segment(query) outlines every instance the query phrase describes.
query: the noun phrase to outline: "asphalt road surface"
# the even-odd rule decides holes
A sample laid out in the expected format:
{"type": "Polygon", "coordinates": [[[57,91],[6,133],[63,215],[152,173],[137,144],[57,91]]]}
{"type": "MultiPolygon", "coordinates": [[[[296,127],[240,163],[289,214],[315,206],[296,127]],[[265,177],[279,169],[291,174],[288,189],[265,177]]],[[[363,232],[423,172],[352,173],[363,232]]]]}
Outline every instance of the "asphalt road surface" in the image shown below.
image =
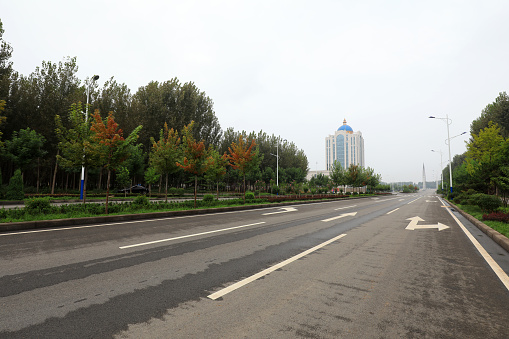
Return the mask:
{"type": "Polygon", "coordinates": [[[509,254],[430,192],[417,194],[319,203],[204,215],[0,234],[0,338],[408,338],[509,338],[509,254]]]}

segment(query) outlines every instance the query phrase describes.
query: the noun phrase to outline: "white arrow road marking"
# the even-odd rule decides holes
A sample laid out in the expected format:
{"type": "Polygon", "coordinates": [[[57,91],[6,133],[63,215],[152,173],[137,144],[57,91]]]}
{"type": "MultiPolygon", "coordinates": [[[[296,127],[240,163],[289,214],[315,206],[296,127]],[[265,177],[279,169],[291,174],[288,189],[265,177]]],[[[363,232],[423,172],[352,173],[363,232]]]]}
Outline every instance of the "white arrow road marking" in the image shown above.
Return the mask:
{"type": "Polygon", "coordinates": [[[273,212],[261,214],[264,215],[269,215],[283,213],[295,211],[297,211],[297,209],[293,207],[282,207],[283,211],[273,212]]]}
{"type": "Polygon", "coordinates": [[[208,298],[215,300],[237,289],[270,273],[315,251],[347,235],[345,233],[340,235],[322,243],[297,255],[294,256],[278,264],[272,266],[260,272],[242,280],[216,292],[209,295],[208,298]]]}
{"type": "Polygon", "coordinates": [[[450,227],[440,223],[439,223],[435,225],[417,225],[419,221],[424,221],[423,219],[417,216],[411,218],[405,219],[410,221],[409,225],[404,229],[410,230],[421,229],[430,229],[437,228],[438,230],[439,231],[444,230],[449,228],[450,227]]]}
{"type": "Polygon", "coordinates": [[[339,216],[334,217],[327,219],[321,220],[324,222],[326,222],[334,220],[345,217],[350,216],[354,216],[358,213],[357,212],[354,212],[350,213],[346,213],[339,216]]]}

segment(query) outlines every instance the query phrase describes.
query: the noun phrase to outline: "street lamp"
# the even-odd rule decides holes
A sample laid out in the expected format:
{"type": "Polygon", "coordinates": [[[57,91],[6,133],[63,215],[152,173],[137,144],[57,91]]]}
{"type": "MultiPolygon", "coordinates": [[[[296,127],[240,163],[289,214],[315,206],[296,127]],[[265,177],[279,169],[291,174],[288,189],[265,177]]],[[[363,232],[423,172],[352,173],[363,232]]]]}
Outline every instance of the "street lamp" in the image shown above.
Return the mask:
{"type": "Polygon", "coordinates": [[[446,118],[440,118],[432,116],[428,117],[430,118],[439,119],[444,121],[447,125],[448,144],[449,156],[449,162],[450,182],[450,193],[454,192],[453,191],[452,182],[452,167],[451,169],[452,164],[451,157],[450,142],[449,125],[452,124],[452,120],[448,118],[448,115],[446,115],[446,118]]]}
{"type": "MultiPolygon", "coordinates": [[[[88,79],[84,82],[86,82],[86,89],[87,101],[86,105],[85,122],[88,126],[88,114],[89,104],[90,90],[93,83],[99,79],[99,75],[95,75],[90,79],[88,79]]],[[[84,194],[84,181],[85,169],[83,164],[82,167],[81,175],[80,194],[80,200],[83,200],[84,194]]],[[[85,155],[84,153],[83,157],[84,159],[85,155]]]]}
{"type": "MultiPolygon", "coordinates": [[[[277,161],[276,167],[276,171],[277,177],[276,182],[277,186],[279,186],[278,183],[278,171],[279,167],[278,163],[279,157],[278,153],[279,145],[279,137],[277,140],[277,154],[275,155],[271,153],[270,154],[276,157],[277,161]]],[[[285,139],[282,141],[286,142],[287,140],[285,139]]]]}
{"type": "Polygon", "coordinates": [[[443,154],[441,150],[435,151],[437,150],[432,150],[430,151],[440,153],[441,159],[441,168],[440,166],[441,172],[440,170],[441,178],[441,188],[443,192],[443,171],[442,154],[443,154]]]}
{"type": "MultiPolygon", "coordinates": [[[[464,132],[462,133],[457,135],[450,138],[450,140],[451,140],[459,136],[466,134],[468,132],[464,132]]],[[[448,143],[449,139],[445,139],[445,144],[448,145],[448,143]]]]}

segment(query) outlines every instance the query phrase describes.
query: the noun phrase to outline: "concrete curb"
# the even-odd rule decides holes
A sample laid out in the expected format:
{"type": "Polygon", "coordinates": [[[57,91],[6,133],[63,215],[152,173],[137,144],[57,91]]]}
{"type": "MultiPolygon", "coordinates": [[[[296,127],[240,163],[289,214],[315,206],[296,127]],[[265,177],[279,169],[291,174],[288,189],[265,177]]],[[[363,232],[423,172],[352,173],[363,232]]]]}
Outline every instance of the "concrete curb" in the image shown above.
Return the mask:
{"type": "Polygon", "coordinates": [[[133,220],[152,219],[172,217],[208,214],[235,211],[266,208],[273,208],[283,206],[316,203],[338,200],[372,198],[370,197],[356,197],[333,199],[328,199],[313,201],[301,201],[287,202],[268,204],[253,205],[230,207],[213,208],[189,210],[171,211],[147,213],[104,216],[67,219],[48,220],[4,223],[0,223],[0,233],[4,232],[28,230],[30,229],[53,228],[64,227],[102,223],[128,221],[133,220]]]}
{"type": "Polygon", "coordinates": [[[491,228],[485,224],[469,214],[468,214],[449,201],[446,202],[455,209],[468,220],[497,243],[509,253],[509,239],[497,231],[491,228]]]}

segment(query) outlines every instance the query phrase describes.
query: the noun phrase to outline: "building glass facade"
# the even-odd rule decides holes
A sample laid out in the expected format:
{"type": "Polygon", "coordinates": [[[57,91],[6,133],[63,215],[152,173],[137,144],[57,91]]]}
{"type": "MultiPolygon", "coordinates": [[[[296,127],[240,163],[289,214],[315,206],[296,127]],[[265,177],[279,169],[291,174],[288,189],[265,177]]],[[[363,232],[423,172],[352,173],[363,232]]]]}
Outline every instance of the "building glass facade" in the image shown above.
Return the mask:
{"type": "Polygon", "coordinates": [[[326,137],[326,170],[330,171],[335,160],[337,160],[345,170],[352,164],[365,167],[364,156],[364,140],[360,131],[356,132],[347,124],[345,119],[342,124],[334,134],[326,137]]]}

